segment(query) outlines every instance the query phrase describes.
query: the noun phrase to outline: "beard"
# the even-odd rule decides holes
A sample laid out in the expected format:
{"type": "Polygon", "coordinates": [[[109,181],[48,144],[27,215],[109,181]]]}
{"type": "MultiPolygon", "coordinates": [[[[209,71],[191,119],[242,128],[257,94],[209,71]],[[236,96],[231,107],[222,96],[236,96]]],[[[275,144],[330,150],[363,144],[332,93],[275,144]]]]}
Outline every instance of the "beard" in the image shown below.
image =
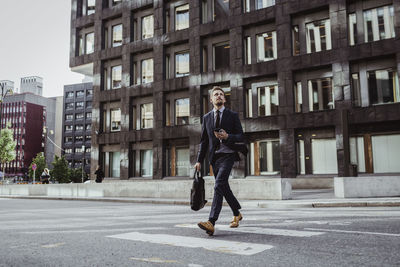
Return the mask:
{"type": "Polygon", "coordinates": [[[221,107],[223,104],[222,100],[221,102],[217,102],[216,105],[216,106],[221,107]]]}

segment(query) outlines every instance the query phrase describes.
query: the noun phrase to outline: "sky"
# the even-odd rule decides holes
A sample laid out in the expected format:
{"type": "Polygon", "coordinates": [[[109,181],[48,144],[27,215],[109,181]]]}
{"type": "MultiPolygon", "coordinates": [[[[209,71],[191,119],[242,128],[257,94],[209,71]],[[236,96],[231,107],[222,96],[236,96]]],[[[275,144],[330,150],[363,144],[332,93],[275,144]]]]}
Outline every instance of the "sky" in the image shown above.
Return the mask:
{"type": "Polygon", "coordinates": [[[10,80],[14,82],[14,88],[20,88],[20,78],[30,76],[39,76],[43,78],[43,95],[47,97],[62,96],[64,85],[77,83],[81,83],[84,76],[70,71],[69,64],[70,36],[71,0],[0,0],[0,80],[10,80]]]}

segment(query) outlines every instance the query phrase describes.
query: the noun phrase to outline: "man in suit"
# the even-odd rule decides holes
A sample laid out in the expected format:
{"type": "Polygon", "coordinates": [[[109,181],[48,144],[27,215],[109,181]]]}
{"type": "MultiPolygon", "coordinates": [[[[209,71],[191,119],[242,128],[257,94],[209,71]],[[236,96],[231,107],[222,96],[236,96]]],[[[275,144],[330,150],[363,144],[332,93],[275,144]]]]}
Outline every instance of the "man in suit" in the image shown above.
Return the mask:
{"type": "Polygon", "coordinates": [[[211,236],[214,234],[214,227],[221,210],[224,196],[233,213],[233,219],[229,226],[233,228],[239,226],[239,222],[243,218],[239,211],[241,207],[238,201],[231,191],[228,181],[234,162],[240,160],[238,152],[247,153],[247,148],[243,145],[237,144],[243,141],[243,132],[239,117],[237,113],[225,108],[224,104],[226,103],[224,92],[221,87],[214,87],[211,92],[210,100],[214,107],[212,111],[204,115],[203,119],[201,139],[197,162],[194,167],[199,172],[201,168],[201,164],[204,160],[207,150],[209,151],[209,160],[212,166],[215,178],[214,196],[208,221],[198,223],[198,226],[211,236]]]}

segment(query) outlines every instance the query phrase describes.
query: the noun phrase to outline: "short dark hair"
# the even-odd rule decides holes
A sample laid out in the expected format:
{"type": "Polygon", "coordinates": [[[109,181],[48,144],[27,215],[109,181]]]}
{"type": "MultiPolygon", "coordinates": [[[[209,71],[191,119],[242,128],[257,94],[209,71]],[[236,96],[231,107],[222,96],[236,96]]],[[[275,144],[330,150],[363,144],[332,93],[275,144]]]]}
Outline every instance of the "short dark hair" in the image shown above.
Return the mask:
{"type": "Polygon", "coordinates": [[[214,91],[222,91],[224,95],[225,95],[225,94],[224,90],[220,87],[218,86],[214,86],[212,89],[211,93],[211,97],[213,95],[214,91]]]}

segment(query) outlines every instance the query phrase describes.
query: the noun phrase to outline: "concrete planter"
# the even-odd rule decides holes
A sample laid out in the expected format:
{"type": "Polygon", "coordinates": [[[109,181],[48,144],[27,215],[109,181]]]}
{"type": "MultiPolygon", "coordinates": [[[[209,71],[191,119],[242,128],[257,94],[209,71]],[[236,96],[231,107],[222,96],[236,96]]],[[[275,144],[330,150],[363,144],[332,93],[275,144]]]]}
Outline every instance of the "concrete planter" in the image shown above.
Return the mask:
{"type": "Polygon", "coordinates": [[[370,176],[366,177],[334,177],[334,186],[335,196],[339,198],[348,198],[371,197],[391,197],[400,196],[400,176],[370,176]]]}
{"type": "MultiPolygon", "coordinates": [[[[192,180],[149,180],[145,181],[141,181],[95,184],[97,183],[83,184],[54,184],[44,185],[40,184],[36,185],[6,185],[0,186],[0,195],[33,196],[62,197],[118,197],[143,198],[189,199],[192,180]]],[[[289,180],[279,178],[253,179],[230,179],[231,188],[234,193],[239,199],[260,200],[275,199],[273,200],[289,199],[291,194],[291,185],[289,180]]],[[[214,179],[206,179],[206,198],[212,199],[214,192],[214,179]]]]}

